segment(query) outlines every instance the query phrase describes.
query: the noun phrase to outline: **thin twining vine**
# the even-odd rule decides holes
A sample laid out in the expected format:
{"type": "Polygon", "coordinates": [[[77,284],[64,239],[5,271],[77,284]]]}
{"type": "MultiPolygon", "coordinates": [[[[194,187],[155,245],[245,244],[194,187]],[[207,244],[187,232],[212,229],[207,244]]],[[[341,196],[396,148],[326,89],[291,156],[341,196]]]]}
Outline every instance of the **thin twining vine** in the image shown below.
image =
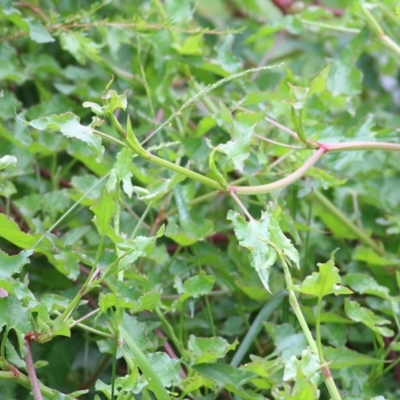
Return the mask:
{"type": "Polygon", "coordinates": [[[111,124],[123,140],[125,145],[133,151],[133,153],[150,162],[169,169],[212,188],[225,192],[248,195],[268,193],[288,186],[304,176],[309,169],[326,153],[345,151],[366,150],[400,151],[400,144],[385,142],[370,142],[360,141],[340,143],[332,143],[308,142],[309,147],[315,152],[295,171],[284,178],[268,184],[252,186],[232,186],[226,183],[221,180],[221,176],[213,167],[215,179],[208,178],[185,167],[180,166],[159,157],[153,154],[144,148],[134,134],[129,117],[127,121],[126,130],[123,129],[121,125],[112,112],[107,112],[106,114],[111,124]]]}

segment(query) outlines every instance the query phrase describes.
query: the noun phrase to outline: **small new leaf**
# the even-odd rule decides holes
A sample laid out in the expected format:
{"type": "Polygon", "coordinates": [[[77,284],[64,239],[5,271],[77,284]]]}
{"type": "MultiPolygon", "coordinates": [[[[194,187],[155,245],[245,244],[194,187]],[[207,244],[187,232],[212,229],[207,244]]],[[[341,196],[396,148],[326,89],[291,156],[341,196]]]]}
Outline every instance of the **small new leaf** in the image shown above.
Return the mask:
{"type": "Polygon", "coordinates": [[[321,298],[330,294],[340,295],[341,294],[349,294],[354,293],[349,289],[340,285],[341,281],[341,278],[338,272],[338,270],[334,265],[333,254],[328,262],[322,264],[320,263],[318,264],[319,272],[315,272],[311,275],[305,278],[305,279],[298,289],[302,293],[311,295],[321,298]]]}

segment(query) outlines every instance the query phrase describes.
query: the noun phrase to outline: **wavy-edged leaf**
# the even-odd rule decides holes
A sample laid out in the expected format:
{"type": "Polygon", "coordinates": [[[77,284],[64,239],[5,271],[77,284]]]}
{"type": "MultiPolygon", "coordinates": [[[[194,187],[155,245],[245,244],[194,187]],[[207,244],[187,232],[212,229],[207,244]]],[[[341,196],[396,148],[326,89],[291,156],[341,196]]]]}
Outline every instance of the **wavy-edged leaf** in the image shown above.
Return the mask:
{"type": "Polygon", "coordinates": [[[227,219],[231,221],[237,238],[240,245],[248,249],[250,252],[249,256],[251,265],[256,269],[265,288],[269,290],[268,280],[271,267],[277,261],[278,257],[277,249],[299,268],[299,257],[297,251],[289,239],[283,233],[279,225],[280,207],[274,209],[270,208],[262,212],[260,221],[254,220],[248,221],[242,216],[236,212],[231,210],[228,212],[227,219]]]}
{"type": "Polygon", "coordinates": [[[101,139],[97,136],[94,135],[92,128],[80,124],[80,118],[71,112],[69,112],[62,114],[55,114],[30,121],[28,124],[34,128],[42,131],[45,130],[55,130],[59,131],[68,138],[74,138],[85,142],[89,147],[97,156],[96,161],[101,162],[103,157],[104,149],[101,143],[101,139]]]}

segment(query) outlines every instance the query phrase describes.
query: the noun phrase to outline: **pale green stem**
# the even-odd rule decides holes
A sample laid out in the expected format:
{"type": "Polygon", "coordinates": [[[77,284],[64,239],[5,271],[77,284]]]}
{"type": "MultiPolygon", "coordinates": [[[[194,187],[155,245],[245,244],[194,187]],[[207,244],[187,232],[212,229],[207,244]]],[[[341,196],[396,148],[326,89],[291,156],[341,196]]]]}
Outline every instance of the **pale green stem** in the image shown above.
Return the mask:
{"type": "Polygon", "coordinates": [[[142,146],[145,143],[161,130],[167,126],[177,117],[182,114],[185,110],[189,108],[199,100],[215,89],[231,81],[245,76],[252,73],[260,71],[264,71],[281,67],[284,64],[275,65],[260,67],[252,68],[229,76],[212,84],[205,87],[200,91],[193,96],[184,103],[179,110],[174,113],[154,130],[151,134],[146,137],[146,139],[141,142],[142,146]]]}
{"type": "Polygon", "coordinates": [[[121,326],[120,331],[121,336],[128,346],[133,354],[137,365],[143,373],[149,383],[149,389],[152,390],[157,400],[171,400],[158,375],[140,348],[136,343],[131,336],[125,329],[125,327],[121,326]]]}
{"type": "Polygon", "coordinates": [[[269,184],[256,186],[245,186],[247,187],[234,186],[230,189],[238,194],[261,194],[271,192],[285,187],[291,184],[301,178],[307,171],[311,167],[317,162],[326,151],[324,148],[319,148],[301,167],[291,174],[284,178],[275,182],[269,184]]]}
{"type": "MultiPolygon", "coordinates": [[[[168,16],[160,0],[153,0],[154,3],[163,21],[164,22],[168,22],[168,16]]],[[[175,44],[179,44],[180,38],[180,36],[178,32],[167,27],[168,32],[171,39],[175,44]]]]}
{"type": "Polygon", "coordinates": [[[382,28],[374,16],[370,13],[368,9],[362,5],[361,4],[360,9],[366,19],[370,28],[376,36],[381,37],[385,35],[385,34],[382,28]]]}
{"type": "Polygon", "coordinates": [[[183,358],[184,356],[185,358],[185,351],[184,347],[181,342],[177,337],[173,328],[163,314],[161,310],[157,307],[155,310],[159,318],[162,323],[165,330],[168,336],[172,341],[183,358]]]}
{"type": "Polygon", "coordinates": [[[372,0],[373,3],[378,7],[379,7],[387,20],[390,20],[394,23],[400,27],[400,20],[398,16],[388,7],[381,2],[382,1],[372,0]]]}
{"type": "MultiPolygon", "coordinates": [[[[271,192],[285,187],[293,183],[302,177],[321,157],[326,152],[350,150],[375,150],[400,151],[400,144],[380,142],[351,142],[347,143],[326,144],[320,143],[310,143],[319,147],[317,151],[297,170],[288,176],[282,179],[272,183],[264,185],[240,187],[242,186],[232,186],[227,189],[238,194],[261,194],[271,192]]],[[[180,166],[156,156],[144,149],[137,139],[132,130],[129,118],[128,119],[127,129],[128,135],[123,129],[112,113],[108,113],[108,117],[113,126],[121,136],[125,138],[125,142],[131,150],[142,158],[150,162],[184,175],[189,178],[200,182],[208,186],[218,190],[225,191],[225,189],[220,183],[188,169],[180,166]]]]}
{"type": "Polygon", "coordinates": [[[320,28],[330,30],[342,32],[345,32],[357,34],[361,31],[360,30],[356,28],[344,27],[342,26],[325,23],[314,21],[307,20],[303,18],[300,18],[300,20],[303,24],[320,28]]]}
{"type": "Polygon", "coordinates": [[[249,220],[254,222],[254,218],[251,215],[238,197],[232,189],[230,192],[231,197],[236,201],[236,202],[242,210],[249,220]]]}
{"type": "Polygon", "coordinates": [[[298,150],[304,150],[309,148],[293,145],[291,145],[279,142],[276,141],[262,136],[261,135],[253,134],[253,137],[257,138],[266,142],[279,146],[286,148],[288,148],[298,150]]]}
{"type": "Polygon", "coordinates": [[[324,361],[322,348],[321,333],[321,319],[322,303],[322,299],[318,298],[317,306],[316,319],[316,339],[319,357],[320,357],[320,362],[323,363],[324,361]]]}
{"type": "Polygon", "coordinates": [[[393,151],[400,152],[400,144],[395,143],[381,142],[346,142],[344,143],[335,143],[331,144],[331,143],[327,144],[319,143],[319,145],[325,148],[329,152],[345,151],[360,150],[376,150],[393,151]]]}
{"type": "Polygon", "coordinates": [[[74,323],[73,325],[80,328],[85,331],[92,333],[99,336],[111,339],[113,339],[113,336],[110,334],[100,331],[82,323],[74,323]]]}
{"type": "MultiPolygon", "coordinates": [[[[181,36],[178,32],[173,30],[169,27],[167,22],[167,25],[168,32],[172,42],[179,47],[181,40],[181,36]]],[[[168,21],[168,16],[160,0],[153,0],[158,11],[164,23],[168,21]]],[[[211,113],[217,113],[218,109],[208,97],[204,97],[203,101],[206,106],[211,113]]],[[[189,67],[186,63],[182,67],[184,74],[189,80],[191,75],[189,67]]],[[[195,80],[194,84],[194,88],[197,92],[201,92],[202,89],[199,84],[195,80]]],[[[177,116],[181,113],[180,112],[176,113],[173,114],[177,116]]],[[[151,136],[155,135],[153,133],[151,136]]],[[[148,138],[145,139],[148,140],[148,138]]]]}
{"type": "Polygon", "coordinates": [[[94,275],[99,260],[101,256],[103,250],[105,237],[102,234],[97,250],[95,260],[85,282],[81,288],[75,296],[68,305],[61,315],[57,317],[57,321],[62,323],[66,321],[78,305],[82,297],[85,295],[94,275]]]}
{"type": "Polygon", "coordinates": [[[379,38],[383,43],[386,47],[393,51],[398,56],[400,56],[400,48],[395,41],[392,40],[389,36],[385,35],[381,36],[379,38]]]}
{"type": "Polygon", "coordinates": [[[117,138],[95,129],[93,129],[93,133],[97,134],[97,135],[110,141],[123,147],[128,147],[125,143],[117,138]]]}
{"type": "Polygon", "coordinates": [[[88,319],[99,312],[100,310],[100,308],[96,308],[98,309],[93,310],[87,314],[70,324],[70,328],[74,327],[74,326],[79,324],[88,319]]]}
{"type": "Polygon", "coordinates": [[[347,227],[350,231],[356,235],[360,241],[367,245],[372,249],[378,254],[385,257],[385,251],[362,230],[351,221],[332,203],[320,192],[316,189],[314,192],[314,199],[316,200],[338,220],[342,224],[347,227]]]}
{"type": "Polygon", "coordinates": [[[133,231],[132,230],[131,238],[135,238],[139,229],[143,222],[145,218],[149,212],[153,204],[153,201],[150,201],[145,210],[142,214],[133,231]]]}
{"type": "Polygon", "coordinates": [[[293,288],[293,283],[291,275],[289,269],[289,267],[284,257],[280,252],[279,249],[276,249],[282,262],[286,284],[289,295],[289,301],[310,347],[312,352],[319,357],[320,360],[323,378],[333,400],[341,400],[341,396],[331,375],[330,369],[326,364],[323,358],[322,351],[321,354],[309,328],[299,305],[293,288]]]}
{"type": "MultiPolygon", "coordinates": [[[[120,234],[120,222],[121,212],[120,195],[119,186],[117,186],[116,197],[115,209],[114,220],[114,227],[115,233],[118,237],[120,234]]],[[[115,245],[116,252],[118,260],[122,256],[122,252],[121,251],[118,247],[119,246],[115,245]]],[[[124,279],[124,271],[122,270],[118,272],[118,280],[123,281],[124,279]]],[[[118,312],[118,309],[115,311],[118,312]]]]}
{"type": "Polygon", "coordinates": [[[364,16],[367,21],[369,27],[375,35],[385,46],[391,50],[398,56],[400,56],[400,48],[397,43],[392,40],[389,36],[387,36],[377,20],[367,8],[361,5],[360,9],[364,15],[364,16]]]}
{"type": "Polygon", "coordinates": [[[141,157],[155,164],[171,170],[184,175],[193,180],[198,181],[202,183],[207,186],[211,187],[214,189],[218,189],[222,190],[219,184],[215,181],[200,174],[190,170],[158,157],[146,151],[139,153],[136,146],[127,138],[126,142],[129,148],[130,148],[141,157]]]}

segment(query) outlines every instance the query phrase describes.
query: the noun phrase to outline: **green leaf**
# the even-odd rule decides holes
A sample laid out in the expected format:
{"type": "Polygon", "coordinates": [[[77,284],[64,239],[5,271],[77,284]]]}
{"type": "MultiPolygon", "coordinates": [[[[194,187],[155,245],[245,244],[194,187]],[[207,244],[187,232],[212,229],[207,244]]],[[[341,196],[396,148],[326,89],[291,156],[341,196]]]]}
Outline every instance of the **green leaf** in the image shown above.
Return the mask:
{"type": "Polygon", "coordinates": [[[231,385],[236,388],[239,388],[253,378],[255,378],[257,375],[249,371],[245,371],[237,369],[228,365],[223,364],[209,363],[204,363],[191,366],[195,371],[213,381],[218,385],[222,387],[226,385],[231,385]]]}
{"type": "Polygon", "coordinates": [[[307,342],[304,334],[295,330],[294,327],[288,324],[282,324],[275,327],[267,324],[266,328],[270,333],[274,339],[275,347],[274,353],[279,354],[280,358],[284,361],[288,360],[294,356],[299,356],[302,352],[307,346],[307,342]]]}
{"type": "Polygon", "coordinates": [[[265,289],[262,285],[256,286],[255,285],[251,286],[239,281],[234,282],[244,293],[248,298],[258,301],[265,301],[270,298],[271,295],[265,289]]]}
{"type": "MultiPolygon", "coordinates": [[[[117,155],[117,160],[113,168],[116,173],[118,182],[122,182],[122,187],[124,192],[130,197],[131,197],[134,190],[131,179],[133,174],[132,174],[131,170],[133,154],[132,150],[127,148],[123,148],[117,155]]],[[[114,190],[116,188],[111,186],[110,190],[114,190]]],[[[109,187],[108,183],[106,187],[109,187]]]]}
{"type": "Polygon", "coordinates": [[[34,20],[33,18],[29,17],[30,18],[25,18],[24,20],[27,24],[29,28],[30,38],[37,43],[47,43],[54,42],[55,40],[46,29],[38,19],[34,20]]]}
{"type": "Polygon", "coordinates": [[[226,76],[232,73],[238,72],[242,65],[242,64],[234,54],[232,53],[231,49],[234,39],[234,35],[228,34],[222,42],[215,46],[215,51],[217,55],[212,61],[212,65],[216,65],[223,69],[219,72],[223,75],[226,76]]]}
{"type": "Polygon", "coordinates": [[[152,353],[148,353],[146,356],[157,374],[159,376],[162,383],[165,387],[169,387],[174,386],[179,384],[181,380],[180,373],[180,361],[176,359],[172,359],[165,353],[157,352],[152,353]]]}
{"type": "Polygon", "coordinates": [[[206,275],[203,271],[200,274],[189,278],[185,280],[183,284],[179,276],[176,276],[174,280],[174,286],[177,290],[179,294],[186,294],[189,296],[183,296],[182,300],[188,297],[192,297],[197,298],[209,294],[212,290],[216,280],[215,276],[206,275]]]}
{"type": "Polygon", "coordinates": [[[271,267],[278,259],[276,248],[299,268],[299,259],[297,251],[289,239],[283,233],[279,225],[280,210],[277,206],[274,210],[270,208],[262,212],[260,221],[252,220],[247,222],[243,216],[231,210],[228,213],[227,219],[232,221],[232,225],[240,245],[246,248],[250,251],[250,263],[256,270],[265,288],[269,290],[268,280],[271,267]]]}
{"type": "Polygon", "coordinates": [[[62,33],[59,38],[60,38],[60,43],[62,48],[70,53],[79,63],[83,65],[86,63],[86,59],[88,58],[92,60],[98,60],[98,53],[100,52],[101,46],[86,36],[79,33],[73,33],[70,32],[66,33],[62,33]]]}
{"type": "Polygon", "coordinates": [[[100,235],[107,235],[113,238],[115,235],[114,230],[110,227],[110,222],[113,217],[115,213],[115,204],[113,200],[106,189],[103,189],[102,193],[96,204],[90,208],[96,216],[93,219],[94,222],[100,235]]]}
{"type": "Polygon", "coordinates": [[[346,96],[354,96],[361,92],[361,86],[362,74],[358,69],[354,68],[353,63],[349,60],[336,60],[331,63],[328,78],[326,84],[328,90],[330,90],[333,96],[345,95],[346,96]]]}
{"type": "Polygon", "coordinates": [[[108,309],[112,307],[129,308],[131,313],[137,313],[144,310],[148,311],[152,311],[159,305],[161,294],[159,290],[152,290],[144,293],[132,287],[132,282],[122,282],[111,276],[108,279],[108,286],[112,289],[112,293],[100,293],[99,305],[101,312],[106,313],[108,309]]]}
{"type": "Polygon", "coordinates": [[[39,234],[28,234],[20,230],[17,224],[13,220],[8,218],[5,214],[0,214],[0,237],[4,238],[15,245],[23,249],[31,249],[42,236],[39,234]]]}
{"type": "Polygon", "coordinates": [[[389,299],[390,297],[389,289],[386,287],[378,284],[374,278],[365,274],[359,273],[354,273],[348,274],[343,278],[344,283],[354,290],[356,292],[362,294],[367,294],[379,297],[383,299],[389,299]]]}
{"type": "Polygon", "coordinates": [[[353,255],[353,259],[356,260],[365,262],[371,265],[376,265],[384,267],[390,265],[394,265],[399,264],[400,260],[396,258],[391,258],[386,256],[384,257],[376,253],[370,248],[362,246],[357,246],[354,250],[353,255]]]}
{"type": "Polygon", "coordinates": [[[127,106],[127,100],[126,96],[128,91],[127,89],[123,94],[119,95],[118,93],[113,90],[108,90],[102,97],[102,98],[106,103],[107,104],[103,107],[104,111],[109,112],[113,112],[118,109],[120,108],[123,110],[125,110],[127,106]]]}
{"type": "Polygon", "coordinates": [[[196,133],[196,137],[200,137],[202,136],[210,130],[217,125],[217,122],[213,116],[209,115],[208,115],[201,119],[199,124],[198,124],[196,133]]]}
{"type": "Polygon", "coordinates": [[[121,252],[121,257],[118,268],[121,270],[125,268],[129,265],[136,261],[139,257],[143,257],[148,256],[153,249],[157,238],[161,237],[164,233],[165,229],[164,225],[160,227],[155,236],[150,237],[138,236],[132,239],[127,239],[122,242],[117,244],[117,246],[121,252]]]}
{"type": "Polygon", "coordinates": [[[29,250],[25,250],[20,253],[16,255],[10,256],[0,250],[0,278],[8,278],[17,273],[20,273],[22,268],[25,264],[29,263],[29,257],[34,253],[29,250]]]}
{"type": "Polygon", "coordinates": [[[49,233],[42,239],[42,234],[27,234],[21,231],[18,225],[4,214],[0,214],[0,236],[17,246],[23,249],[31,249],[35,246],[35,250],[38,252],[42,252],[58,270],[72,279],[76,278],[79,272],[78,258],[76,253],[69,251],[65,251],[61,241],[53,235],[49,233]],[[40,239],[41,243],[37,244],[40,239]]]}
{"type": "Polygon", "coordinates": [[[202,48],[203,46],[203,35],[201,34],[195,34],[197,35],[192,35],[187,37],[181,45],[175,44],[173,46],[177,51],[179,53],[185,55],[201,55],[203,50],[202,48]]]}
{"type": "Polygon", "coordinates": [[[26,18],[22,18],[20,11],[12,7],[5,9],[0,9],[4,14],[7,18],[10,21],[21,29],[22,29],[27,33],[29,33],[31,40],[37,43],[48,43],[56,41],[50,34],[39,20],[31,17],[26,18]]]}
{"type": "Polygon", "coordinates": [[[318,216],[323,222],[329,230],[331,230],[333,235],[340,238],[349,239],[357,239],[357,235],[351,230],[346,226],[340,222],[336,216],[324,207],[320,206],[321,205],[316,204],[313,209],[318,216]]]}
{"type": "Polygon", "coordinates": [[[148,185],[146,189],[141,188],[133,187],[133,191],[137,193],[140,200],[155,201],[160,199],[164,197],[168,193],[179,183],[185,180],[187,178],[182,174],[175,174],[172,178],[164,179],[155,182],[148,185]]]}
{"type": "Polygon", "coordinates": [[[178,223],[178,218],[172,217],[168,219],[167,230],[166,228],[165,236],[170,238],[180,245],[183,246],[188,246],[193,244],[199,241],[203,240],[213,232],[213,223],[210,221],[205,219],[200,224],[200,221],[194,221],[190,219],[180,219],[178,223]]]}
{"type": "Polygon", "coordinates": [[[213,390],[215,389],[215,384],[210,380],[198,374],[193,374],[193,376],[190,376],[183,379],[181,383],[181,387],[184,395],[195,392],[201,388],[205,388],[213,390]]]}
{"type": "Polygon", "coordinates": [[[188,349],[191,353],[191,360],[192,364],[208,363],[216,360],[225,356],[228,351],[236,349],[238,342],[236,341],[230,345],[225,339],[220,337],[206,338],[195,337],[194,335],[190,335],[188,342],[188,349]]]}
{"type": "Polygon", "coordinates": [[[307,276],[297,290],[302,293],[315,296],[321,299],[325,296],[332,294],[338,295],[345,294],[350,294],[354,292],[345,287],[340,285],[341,279],[339,271],[334,265],[333,253],[330,260],[323,264],[318,263],[319,272],[314,272],[311,276],[307,276]]]}
{"type": "Polygon", "coordinates": [[[8,330],[15,329],[20,341],[22,341],[25,334],[32,330],[32,327],[29,320],[29,313],[28,308],[24,307],[15,296],[8,296],[6,297],[0,298],[0,331],[6,325],[8,330]]]}
{"type": "Polygon", "coordinates": [[[311,97],[313,94],[323,92],[326,88],[326,82],[329,75],[330,66],[327,66],[313,79],[310,85],[309,91],[308,93],[308,97],[311,97]]]}
{"type": "MultiPolygon", "coordinates": [[[[284,381],[297,380],[300,376],[307,377],[307,381],[312,387],[312,392],[316,391],[319,378],[319,369],[320,363],[317,355],[313,353],[308,349],[304,349],[301,354],[301,358],[299,359],[293,356],[287,362],[286,360],[283,378],[284,381]]],[[[302,387],[298,387],[293,390],[298,392],[302,391],[302,387]]],[[[300,381],[303,387],[305,382],[300,381]]],[[[309,398],[316,398],[314,396],[309,398]]],[[[307,387],[307,392],[309,389],[307,387]]]]}
{"type": "Polygon", "coordinates": [[[298,373],[291,395],[292,395],[292,399],[301,400],[317,399],[319,396],[319,391],[316,384],[310,380],[309,376],[301,373],[298,373]]]}
{"type": "Polygon", "coordinates": [[[96,159],[98,162],[102,161],[104,150],[104,148],[101,144],[101,139],[93,134],[92,128],[82,125],[81,126],[79,117],[71,112],[57,115],[55,114],[30,121],[29,125],[36,129],[43,131],[44,130],[59,130],[62,134],[68,138],[75,138],[80,140],[87,144],[92,151],[97,155],[96,159]]]}
{"type": "Polygon", "coordinates": [[[181,23],[189,20],[192,18],[193,10],[195,5],[193,0],[183,2],[179,0],[167,0],[165,3],[166,12],[171,19],[173,23],[181,23]]]}
{"type": "Polygon", "coordinates": [[[323,351],[324,357],[331,369],[340,369],[350,367],[365,365],[381,364],[383,361],[357,352],[349,349],[345,347],[336,348],[323,346],[323,351]]]}
{"type": "Polygon", "coordinates": [[[232,116],[232,114],[230,110],[224,103],[220,101],[219,105],[220,109],[220,119],[222,120],[217,122],[222,126],[225,126],[229,131],[229,133],[232,129],[234,124],[234,120],[232,116]]]}
{"type": "Polygon", "coordinates": [[[309,95],[309,88],[305,87],[298,86],[292,85],[289,81],[288,83],[292,97],[292,99],[287,101],[287,102],[291,104],[292,108],[297,111],[302,110],[305,106],[307,103],[307,99],[309,95]]]}
{"type": "Polygon", "coordinates": [[[0,171],[7,168],[15,166],[17,162],[17,158],[14,156],[10,155],[6,155],[2,157],[0,157],[0,171]]]}
{"type": "Polygon", "coordinates": [[[134,316],[129,315],[123,312],[123,323],[122,321],[123,326],[129,333],[131,337],[134,337],[136,344],[143,350],[152,349],[152,344],[148,337],[148,331],[147,327],[145,323],[141,322],[134,316]]]}
{"type": "Polygon", "coordinates": [[[378,316],[371,310],[361,306],[358,302],[345,299],[345,312],[349,318],[356,322],[361,322],[372,330],[386,337],[392,337],[395,333],[390,329],[383,326],[391,323],[390,321],[384,318],[378,316]]]}
{"type": "Polygon", "coordinates": [[[5,181],[0,179],[0,195],[5,197],[6,198],[10,198],[13,194],[17,193],[17,190],[15,186],[9,181],[5,181]]]}
{"type": "Polygon", "coordinates": [[[252,135],[254,130],[254,126],[248,126],[244,124],[235,121],[232,128],[230,133],[233,139],[225,144],[218,145],[218,150],[223,153],[227,155],[229,162],[232,162],[233,166],[236,170],[242,171],[244,166],[244,162],[249,156],[249,147],[252,135]]]}
{"type": "Polygon", "coordinates": [[[370,33],[364,28],[346,47],[342,54],[342,59],[334,60],[330,66],[328,77],[326,83],[327,90],[330,90],[333,96],[337,96],[341,95],[348,96],[354,96],[360,93],[362,89],[362,73],[354,64],[354,62],[362,51],[370,33]]]}

